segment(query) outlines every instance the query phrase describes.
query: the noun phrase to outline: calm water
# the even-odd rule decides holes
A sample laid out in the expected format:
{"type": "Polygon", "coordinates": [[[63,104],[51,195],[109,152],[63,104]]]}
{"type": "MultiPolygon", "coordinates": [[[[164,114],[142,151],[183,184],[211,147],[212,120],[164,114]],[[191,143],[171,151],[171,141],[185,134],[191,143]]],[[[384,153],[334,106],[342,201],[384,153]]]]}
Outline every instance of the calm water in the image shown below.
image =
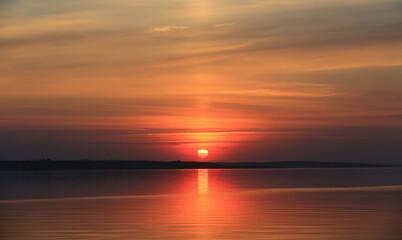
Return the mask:
{"type": "Polygon", "coordinates": [[[0,239],[14,240],[19,239],[41,240],[54,239],[233,239],[270,239],[277,240],[320,239],[360,240],[369,239],[401,239],[402,213],[402,168],[368,168],[366,169],[285,169],[211,170],[138,170],[116,171],[8,172],[0,172],[0,239]]]}

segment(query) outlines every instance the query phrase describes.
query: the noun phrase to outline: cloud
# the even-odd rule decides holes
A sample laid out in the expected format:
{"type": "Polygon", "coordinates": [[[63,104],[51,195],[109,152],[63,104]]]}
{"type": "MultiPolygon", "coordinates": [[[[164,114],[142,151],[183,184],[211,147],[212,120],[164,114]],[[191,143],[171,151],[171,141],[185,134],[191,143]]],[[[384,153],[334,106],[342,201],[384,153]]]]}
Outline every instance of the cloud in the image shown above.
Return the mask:
{"type": "Polygon", "coordinates": [[[178,30],[182,30],[190,28],[187,26],[161,26],[163,27],[159,27],[153,28],[149,31],[152,32],[164,32],[178,30]]]}
{"type": "Polygon", "coordinates": [[[334,96],[338,96],[343,94],[342,92],[334,88],[334,86],[322,84],[311,84],[290,83],[286,84],[282,84],[282,90],[276,86],[276,90],[273,86],[271,89],[255,89],[249,90],[245,89],[239,90],[225,90],[217,91],[216,94],[233,95],[259,96],[287,97],[295,97],[314,98],[318,98],[334,96]]]}
{"type": "Polygon", "coordinates": [[[213,26],[217,28],[220,28],[230,26],[235,25],[235,23],[223,23],[219,24],[214,24],[213,26]]]}

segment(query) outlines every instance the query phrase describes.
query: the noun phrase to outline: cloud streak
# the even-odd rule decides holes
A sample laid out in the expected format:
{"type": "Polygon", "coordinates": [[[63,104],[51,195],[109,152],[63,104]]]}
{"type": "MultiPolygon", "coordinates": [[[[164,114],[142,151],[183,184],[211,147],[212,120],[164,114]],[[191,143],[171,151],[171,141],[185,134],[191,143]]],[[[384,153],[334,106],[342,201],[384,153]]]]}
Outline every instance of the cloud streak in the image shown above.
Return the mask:
{"type": "Polygon", "coordinates": [[[150,31],[153,32],[164,32],[177,30],[181,30],[188,29],[188,26],[164,26],[160,27],[156,27],[151,29],[150,31]]]}

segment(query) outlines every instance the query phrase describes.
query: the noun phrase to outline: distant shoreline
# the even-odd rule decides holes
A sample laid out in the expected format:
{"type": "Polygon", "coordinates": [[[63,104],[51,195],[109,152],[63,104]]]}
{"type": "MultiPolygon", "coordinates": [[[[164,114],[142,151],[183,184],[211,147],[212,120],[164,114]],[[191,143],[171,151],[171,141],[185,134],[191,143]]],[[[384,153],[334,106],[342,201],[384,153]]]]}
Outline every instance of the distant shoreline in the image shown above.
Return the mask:
{"type": "Polygon", "coordinates": [[[53,160],[46,159],[42,160],[30,160],[20,161],[0,160],[0,171],[23,171],[58,170],[114,170],[137,169],[232,169],[267,168],[349,168],[382,167],[388,167],[390,166],[383,165],[360,163],[330,162],[304,161],[269,162],[230,162],[226,163],[218,162],[203,162],[171,161],[158,161],[136,160],[53,160]]]}

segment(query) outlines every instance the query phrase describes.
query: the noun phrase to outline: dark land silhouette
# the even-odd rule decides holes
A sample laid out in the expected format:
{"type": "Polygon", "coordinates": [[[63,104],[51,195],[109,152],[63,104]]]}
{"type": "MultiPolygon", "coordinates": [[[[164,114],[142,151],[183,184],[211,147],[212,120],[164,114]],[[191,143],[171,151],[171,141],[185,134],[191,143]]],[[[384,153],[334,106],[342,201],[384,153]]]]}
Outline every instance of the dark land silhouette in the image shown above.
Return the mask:
{"type": "Polygon", "coordinates": [[[39,160],[13,161],[6,160],[0,161],[0,171],[19,170],[93,170],[140,169],[214,169],[237,168],[350,168],[373,167],[386,167],[383,165],[361,163],[328,162],[304,161],[271,162],[204,162],[170,161],[158,161],[136,160],[60,160],[43,159],[39,160]]]}

